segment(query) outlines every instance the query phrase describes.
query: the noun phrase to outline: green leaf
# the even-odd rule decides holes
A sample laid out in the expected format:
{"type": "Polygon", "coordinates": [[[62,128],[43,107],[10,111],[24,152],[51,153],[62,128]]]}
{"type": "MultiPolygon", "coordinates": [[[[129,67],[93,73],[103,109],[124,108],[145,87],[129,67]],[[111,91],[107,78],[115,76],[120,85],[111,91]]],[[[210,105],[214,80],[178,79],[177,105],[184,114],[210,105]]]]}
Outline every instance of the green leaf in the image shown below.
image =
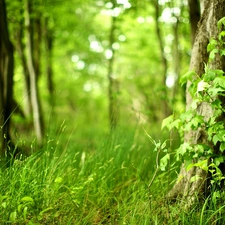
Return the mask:
{"type": "Polygon", "coordinates": [[[25,206],[23,212],[23,216],[25,221],[27,217],[27,212],[28,208],[29,207],[25,206]]]}
{"type": "Polygon", "coordinates": [[[161,146],[162,151],[164,148],[165,150],[166,144],[168,140],[166,140],[166,142],[165,140],[161,146]]]}
{"type": "Polygon", "coordinates": [[[193,117],[193,110],[189,110],[185,112],[180,115],[180,119],[181,119],[183,123],[187,123],[186,122],[191,120],[193,117]]]}
{"type": "Polygon", "coordinates": [[[207,83],[208,82],[214,80],[216,77],[216,73],[210,70],[205,74],[204,79],[207,83]]]}
{"type": "Polygon", "coordinates": [[[216,135],[214,135],[212,140],[214,145],[216,145],[219,140],[220,142],[220,137],[216,135]]]}
{"type": "Polygon", "coordinates": [[[4,202],[0,205],[5,209],[6,209],[7,204],[8,203],[4,202]]]}
{"type": "Polygon", "coordinates": [[[220,19],[217,24],[218,28],[221,29],[223,24],[225,27],[225,17],[224,17],[220,19]]]}
{"type": "Polygon", "coordinates": [[[220,151],[223,153],[225,149],[225,142],[222,142],[220,145],[220,151]]]}
{"type": "Polygon", "coordinates": [[[218,166],[222,163],[224,162],[224,158],[222,157],[217,157],[213,159],[214,162],[216,166],[218,166]]]}
{"type": "Polygon", "coordinates": [[[215,49],[217,45],[217,41],[215,39],[211,38],[209,43],[207,47],[207,52],[209,52],[215,49]]]}
{"type": "Polygon", "coordinates": [[[192,168],[194,167],[193,160],[185,160],[185,162],[184,162],[186,170],[188,171],[192,168]]]}
{"type": "Polygon", "coordinates": [[[49,207],[43,210],[38,214],[41,216],[43,216],[43,214],[49,211],[53,210],[53,207],[49,207]]]}
{"type": "Polygon", "coordinates": [[[57,183],[62,183],[63,179],[62,177],[57,177],[54,182],[57,183]]]}
{"type": "Polygon", "coordinates": [[[25,204],[19,204],[17,208],[19,214],[20,212],[21,214],[22,209],[24,205],[25,204]]]}
{"type": "Polygon", "coordinates": [[[188,171],[194,167],[194,166],[193,162],[192,164],[189,164],[186,168],[187,172],[188,171]]]}
{"type": "Polygon", "coordinates": [[[190,109],[196,110],[199,104],[200,100],[197,98],[195,99],[193,99],[193,100],[190,107],[192,108],[190,109]]]}
{"type": "Polygon", "coordinates": [[[9,218],[10,222],[15,222],[17,217],[17,212],[15,211],[13,212],[11,212],[9,218]]]}
{"type": "Polygon", "coordinates": [[[217,85],[225,89],[225,77],[216,77],[213,82],[215,86],[216,85],[217,85]]]}
{"type": "Polygon", "coordinates": [[[209,55],[209,59],[214,60],[215,58],[216,52],[217,54],[219,50],[218,49],[215,49],[211,50],[209,55]]]}
{"type": "Polygon", "coordinates": [[[197,115],[194,117],[193,118],[190,122],[191,123],[191,127],[194,128],[194,129],[199,127],[199,124],[200,126],[203,122],[204,124],[204,117],[199,115],[197,117],[197,115]]]}
{"type": "Polygon", "coordinates": [[[196,75],[197,74],[193,71],[189,71],[183,75],[180,79],[180,84],[183,85],[189,80],[192,81],[193,79],[196,75]]]}
{"type": "Polygon", "coordinates": [[[177,154],[182,155],[183,157],[183,155],[192,151],[193,151],[193,149],[191,145],[189,143],[185,142],[186,143],[181,144],[179,148],[177,150],[177,154]]]}
{"type": "Polygon", "coordinates": [[[171,123],[169,127],[170,127],[169,131],[170,130],[173,128],[179,129],[181,127],[182,123],[180,119],[177,119],[175,120],[171,123]]]}
{"type": "Polygon", "coordinates": [[[222,41],[223,41],[223,39],[225,35],[225,31],[221,31],[219,35],[219,40],[222,41]]]}
{"type": "Polygon", "coordinates": [[[208,160],[206,159],[207,160],[202,160],[197,162],[197,163],[194,164],[194,166],[201,168],[203,170],[208,171],[208,160]]]}
{"type": "Polygon", "coordinates": [[[160,167],[161,171],[165,171],[167,164],[168,166],[168,162],[170,159],[170,154],[166,154],[165,156],[160,159],[160,167]]]}
{"type": "Polygon", "coordinates": [[[223,56],[225,55],[225,49],[221,49],[223,50],[220,50],[220,55],[223,56]]]}
{"type": "Polygon", "coordinates": [[[218,141],[219,142],[224,142],[225,140],[225,131],[223,130],[218,131],[213,137],[212,140],[214,145],[216,145],[218,141]]]}
{"type": "Polygon", "coordinates": [[[170,115],[169,117],[165,118],[162,122],[161,129],[162,129],[166,127],[169,129],[169,125],[173,122],[174,116],[175,115],[170,115]]]}
{"type": "Polygon", "coordinates": [[[24,202],[33,202],[34,201],[33,198],[30,197],[30,196],[26,196],[24,197],[19,201],[24,202]]]}

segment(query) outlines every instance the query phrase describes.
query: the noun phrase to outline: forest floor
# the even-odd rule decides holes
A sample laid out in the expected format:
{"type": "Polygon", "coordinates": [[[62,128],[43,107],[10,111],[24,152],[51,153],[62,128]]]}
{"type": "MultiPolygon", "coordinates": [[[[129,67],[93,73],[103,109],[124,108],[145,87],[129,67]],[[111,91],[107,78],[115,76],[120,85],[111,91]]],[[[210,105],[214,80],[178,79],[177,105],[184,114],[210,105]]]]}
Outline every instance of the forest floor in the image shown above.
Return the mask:
{"type": "Polygon", "coordinates": [[[58,136],[54,138],[48,137],[45,145],[42,149],[23,160],[16,160],[12,166],[5,170],[0,170],[0,224],[27,224],[31,225],[54,224],[68,225],[73,224],[120,224],[146,225],[157,224],[197,224],[201,225],[224,224],[223,207],[217,209],[214,204],[197,203],[191,210],[186,211],[177,204],[171,204],[166,201],[165,195],[174,183],[179,165],[174,165],[166,171],[157,173],[155,180],[151,180],[156,170],[156,152],[149,138],[141,127],[132,130],[120,129],[110,135],[101,135],[96,131],[93,135],[93,130],[79,135],[79,138],[67,138],[66,142],[62,126],[58,136]]]}

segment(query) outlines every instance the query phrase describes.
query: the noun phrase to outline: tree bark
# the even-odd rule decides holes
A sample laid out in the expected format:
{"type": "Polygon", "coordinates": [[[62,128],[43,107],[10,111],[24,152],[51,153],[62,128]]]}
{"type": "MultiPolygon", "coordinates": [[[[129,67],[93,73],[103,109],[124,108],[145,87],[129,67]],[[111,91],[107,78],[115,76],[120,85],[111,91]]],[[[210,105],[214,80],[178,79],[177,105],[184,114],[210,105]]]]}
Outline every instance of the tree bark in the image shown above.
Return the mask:
{"type": "Polygon", "coordinates": [[[44,129],[43,118],[41,111],[38,89],[37,80],[37,74],[34,65],[33,51],[32,44],[31,22],[30,17],[30,4],[31,4],[29,0],[25,1],[25,22],[27,38],[26,42],[27,58],[27,64],[29,73],[30,81],[31,95],[31,99],[33,115],[33,120],[34,128],[37,140],[38,145],[42,145],[44,133],[44,129]]]}
{"type": "Polygon", "coordinates": [[[8,148],[12,144],[11,142],[9,130],[10,126],[10,119],[12,111],[13,81],[13,70],[14,66],[13,51],[13,46],[9,39],[6,11],[6,5],[4,0],[0,0],[0,57],[0,137],[1,149],[0,153],[0,157],[5,158],[8,148]]]}
{"type": "MultiPolygon", "coordinates": [[[[192,51],[192,54],[189,71],[195,71],[200,77],[204,72],[204,63],[208,62],[207,46],[211,37],[217,38],[218,36],[217,22],[223,17],[225,16],[225,0],[213,0],[209,1],[204,1],[204,9],[200,20],[198,24],[198,27],[192,51]]],[[[170,199],[176,199],[181,198],[187,205],[191,205],[196,199],[200,194],[204,193],[204,188],[206,183],[207,173],[198,167],[194,167],[190,170],[186,171],[184,164],[182,164],[180,172],[178,176],[178,180],[167,196],[170,199]],[[202,178],[193,182],[190,183],[191,177],[197,175],[202,178]]],[[[192,144],[207,143],[207,136],[203,129],[196,130],[185,133],[184,141],[192,144]]],[[[211,107],[208,103],[202,102],[197,109],[197,113],[203,116],[206,121],[213,115],[213,111],[211,107]]],[[[223,57],[217,57],[215,61],[210,64],[210,68],[215,69],[223,69],[223,57]]],[[[191,95],[188,91],[191,83],[188,81],[186,92],[186,107],[187,111],[190,108],[192,101],[191,95]]]]}

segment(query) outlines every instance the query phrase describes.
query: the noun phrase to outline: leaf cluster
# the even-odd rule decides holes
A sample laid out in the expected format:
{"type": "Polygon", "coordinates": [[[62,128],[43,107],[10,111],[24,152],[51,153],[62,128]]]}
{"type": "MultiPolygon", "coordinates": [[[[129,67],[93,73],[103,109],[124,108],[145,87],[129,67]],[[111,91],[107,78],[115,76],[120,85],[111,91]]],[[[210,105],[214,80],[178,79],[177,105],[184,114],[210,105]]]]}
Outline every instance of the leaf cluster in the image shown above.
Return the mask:
{"type": "MultiPolygon", "coordinates": [[[[207,50],[209,53],[209,62],[205,66],[204,74],[200,75],[196,74],[194,71],[190,71],[183,75],[180,80],[180,84],[183,85],[189,82],[188,89],[192,99],[192,102],[189,108],[184,112],[183,112],[176,118],[172,115],[165,119],[162,124],[162,128],[166,128],[170,130],[177,129],[181,135],[185,134],[190,135],[189,142],[185,142],[175,151],[176,155],[176,160],[185,162],[186,168],[188,170],[194,167],[198,167],[211,173],[213,179],[211,183],[215,183],[219,184],[224,178],[219,168],[219,167],[225,160],[224,154],[225,148],[225,133],[223,116],[225,113],[224,103],[225,89],[225,80],[224,71],[220,69],[215,69],[211,66],[219,57],[223,57],[225,52],[225,43],[224,41],[225,31],[221,31],[219,34],[218,39],[212,39],[208,45],[207,50]],[[202,114],[201,109],[203,105],[208,112],[202,114]],[[207,116],[207,113],[212,114],[212,116],[207,116]]],[[[225,19],[223,18],[218,23],[219,30],[224,24],[225,19]]]]}

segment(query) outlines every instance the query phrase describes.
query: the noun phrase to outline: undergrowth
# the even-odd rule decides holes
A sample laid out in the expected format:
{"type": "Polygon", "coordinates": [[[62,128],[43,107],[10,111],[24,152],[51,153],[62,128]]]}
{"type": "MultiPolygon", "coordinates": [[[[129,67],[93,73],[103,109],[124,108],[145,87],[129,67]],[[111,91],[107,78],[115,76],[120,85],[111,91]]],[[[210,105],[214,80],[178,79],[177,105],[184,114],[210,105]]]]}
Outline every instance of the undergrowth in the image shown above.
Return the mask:
{"type": "Polygon", "coordinates": [[[158,172],[149,190],[148,185],[156,169],[156,152],[153,151],[154,147],[151,143],[143,130],[128,131],[120,130],[111,135],[106,135],[90,145],[82,145],[74,140],[69,140],[67,144],[59,142],[61,137],[54,139],[47,138],[44,148],[23,160],[16,160],[12,166],[5,170],[0,170],[0,224],[60,224],[64,225],[75,224],[159,224],[212,224],[217,220],[217,224],[222,224],[223,205],[217,206],[207,203],[212,201],[208,198],[205,205],[200,204],[187,213],[177,204],[170,204],[165,197],[167,191],[173,183],[176,169],[171,167],[171,171],[163,172],[158,172]]]}

